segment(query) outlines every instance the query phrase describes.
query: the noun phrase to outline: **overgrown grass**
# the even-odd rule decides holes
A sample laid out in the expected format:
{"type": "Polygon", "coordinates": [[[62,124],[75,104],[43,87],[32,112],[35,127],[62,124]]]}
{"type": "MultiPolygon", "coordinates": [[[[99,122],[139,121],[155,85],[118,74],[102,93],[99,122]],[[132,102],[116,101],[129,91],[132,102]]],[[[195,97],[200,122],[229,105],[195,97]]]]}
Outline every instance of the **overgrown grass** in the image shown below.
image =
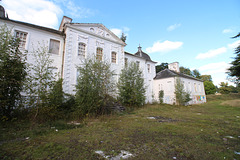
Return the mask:
{"type": "Polygon", "coordinates": [[[31,123],[21,122],[7,123],[1,125],[0,150],[0,158],[3,159],[105,159],[94,152],[98,150],[104,151],[106,155],[116,156],[123,150],[128,151],[135,155],[131,159],[173,159],[174,156],[177,159],[217,159],[240,159],[240,155],[238,155],[234,152],[240,152],[240,107],[233,107],[223,103],[225,101],[229,99],[231,100],[237,97],[223,95],[223,96],[210,97],[208,103],[200,105],[188,106],[154,105],[147,105],[140,109],[123,114],[102,116],[98,118],[86,118],[80,125],[68,124],[64,121],[60,121],[44,124],[37,124],[33,126],[31,123]],[[146,117],[157,117],[160,119],[149,119],[146,117]],[[161,119],[170,120],[167,122],[161,122],[161,119]]]}

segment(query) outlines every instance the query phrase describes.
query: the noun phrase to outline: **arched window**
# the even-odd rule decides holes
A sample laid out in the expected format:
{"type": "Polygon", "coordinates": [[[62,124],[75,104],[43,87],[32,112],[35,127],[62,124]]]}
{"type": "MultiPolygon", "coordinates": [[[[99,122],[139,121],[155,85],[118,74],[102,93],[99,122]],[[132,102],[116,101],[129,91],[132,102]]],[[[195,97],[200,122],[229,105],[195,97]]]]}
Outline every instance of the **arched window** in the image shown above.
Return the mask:
{"type": "Polygon", "coordinates": [[[86,44],[81,42],[79,42],[78,45],[78,55],[84,57],[85,59],[86,49],[86,44]]]}
{"type": "Polygon", "coordinates": [[[103,53],[103,49],[99,47],[98,46],[96,53],[96,59],[102,61],[103,53]]]}
{"type": "Polygon", "coordinates": [[[112,63],[116,63],[117,61],[117,53],[116,52],[112,52],[111,56],[112,58],[112,63]]]}

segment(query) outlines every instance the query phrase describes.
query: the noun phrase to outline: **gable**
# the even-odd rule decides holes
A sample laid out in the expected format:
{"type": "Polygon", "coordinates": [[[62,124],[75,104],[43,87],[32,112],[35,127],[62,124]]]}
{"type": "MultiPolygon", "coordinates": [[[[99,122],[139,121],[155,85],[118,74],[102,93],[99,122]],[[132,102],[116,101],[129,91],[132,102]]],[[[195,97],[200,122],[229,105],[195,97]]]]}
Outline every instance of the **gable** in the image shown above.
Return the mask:
{"type": "Polygon", "coordinates": [[[125,43],[113,33],[103,25],[102,24],[92,23],[71,23],[66,25],[70,27],[86,33],[89,34],[105,39],[111,41],[118,43],[125,46],[127,44],[125,43]]]}

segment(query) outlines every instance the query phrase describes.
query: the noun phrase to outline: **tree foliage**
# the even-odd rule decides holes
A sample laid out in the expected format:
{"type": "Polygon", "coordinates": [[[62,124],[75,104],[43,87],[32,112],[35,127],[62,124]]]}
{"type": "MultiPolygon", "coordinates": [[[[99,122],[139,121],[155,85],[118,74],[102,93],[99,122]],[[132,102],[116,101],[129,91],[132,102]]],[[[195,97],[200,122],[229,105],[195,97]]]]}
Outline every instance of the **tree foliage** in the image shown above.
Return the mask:
{"type": "Polygon", "coordinates": [[[186,105],[190,100],[191,102],[190,93],[185,91],[184,88],[184,86],[180,78],[176,78],[175,88],[175,92],[174,92],[176,97],[176,101],[178,105],[186,105]]]}
{"type": "Polygon", "coordinates": [[[158,96],[159,100],[159,103],[162,104],[163,104],[164,92],[165,91],[161,90],[159,92],[159,98],[158,96]]]}
{"type": "Polygon", "coordinates": [[[188,68],[182,66],[179,68],[181,73],[186,74],[192,76],[193,76],[192,71],[188,68]]]}
{"type": "Polygon", "coordinates": [[[217,93],[216,92],[216,88],[214,84],[210,81],[204,81],[204,86],[206,95],[213,94],[217,93]]]}
{"type": "Polygon", "coordinates": [[[212,78],[211,75],[201,75],[200,78],[201,80],[205,82],[205,81],[209,81],[212,82],[212,78]]]}
{"type": "Polygon", "coordinates": [[[118,83],[119,101],[120,99],[121,103],[127,106],[140,106],[144,104],[146,99],[145,94],[146,90],[144,85],[144,81],[143,74],[139,67],[138,68],[137,64],[132,62],[133,63],[131,63],[123,69],[122,69],[118,83]]]}
{"type": "Polygon", "coordinates": [[[48,102],[49,102],[48,96],[56,79],[53,73],[53,69],[54,69],[52,65],[53,61],[54,60],[50,59],[50,55],[48,52],[48,47],[39,43],[38,47],[37,49],[33,49],[33,51],[31,55],[34,60],[32,64],[30,62],[29,67],[27,79],[25,90],[27,94],[27,100],[28,98],[27,104],[32,107],[32,109],[35,113],[33,120],[35,120],[38,115],[40,110],[41,115],[48,114],[50,114],[54,109],[50,107],[48,102]]]}
{"type": "MultiPolygon", "coordinates": [[[[231,63],[232,66],[227,70],[229,70],[228,75],[231,76],[233,81],[237,84],[239,84],[240,82],[240,43],[235,50],[236,57],[234,59],[231,63]]],[[[234,38],[238,38],[240,37],[240,33],[237,33],[239,34],[233,37],[234,38]]]]}
{"type": "Polygon", "coordinates": [[[26,68],[25,59],[23,54],[19,49],[19,39],[15,39],[12,35],[10,30],[8,30],[6,26],[1,26],[0,29],[0,107],[1,117],[5,116],[8,118],[12,117],[11,116],[11,112],[15,109],[19,107],[19,102],[21,99],[21,93],[26,75],[26,68]]]}
{"type": "Polygon", "coordinates": [[[126,42],[126,40],[127,36],[122,32],[120,39],[124,42],[126,42]]]}
{"type": "Polygon", "coordinates": [[[163,70],[168,68],[168,63],[162,63],[158,65],[156,65],[156,73],[157,73],[163,70]]]}
{"type": "Polygon", "coordinates": [[[76,90],[76,102],[78,113],[83,116],[83,115],[90,114],[94,114],[96,115],[105,113],[109,111],[108,105],[107,105],[110,98],[109,98],[114,89],[113,76],[113,71],[110,70],[110,64],[104,61],[100,61],[93,58],[94,59],[86,59],[83,64],[83,65],[77,67],[79,74],[77,81],[76,90]]]}

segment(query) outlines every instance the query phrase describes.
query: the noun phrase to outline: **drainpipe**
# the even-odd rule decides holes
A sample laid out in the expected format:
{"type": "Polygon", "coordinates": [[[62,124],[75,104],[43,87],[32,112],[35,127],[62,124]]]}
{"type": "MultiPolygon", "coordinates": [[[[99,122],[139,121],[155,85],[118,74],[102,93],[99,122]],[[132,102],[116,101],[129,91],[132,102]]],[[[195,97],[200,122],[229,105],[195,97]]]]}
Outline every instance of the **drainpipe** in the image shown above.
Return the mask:
{"type": "Polygon", "coordinates": [[[64,41],[63,45],[63,49],[62,62],[61,75],[62,80],[63,78],[64,63],[65,51],[66,38],[66,36],[64,33],[63,37],[64,41]]]}

